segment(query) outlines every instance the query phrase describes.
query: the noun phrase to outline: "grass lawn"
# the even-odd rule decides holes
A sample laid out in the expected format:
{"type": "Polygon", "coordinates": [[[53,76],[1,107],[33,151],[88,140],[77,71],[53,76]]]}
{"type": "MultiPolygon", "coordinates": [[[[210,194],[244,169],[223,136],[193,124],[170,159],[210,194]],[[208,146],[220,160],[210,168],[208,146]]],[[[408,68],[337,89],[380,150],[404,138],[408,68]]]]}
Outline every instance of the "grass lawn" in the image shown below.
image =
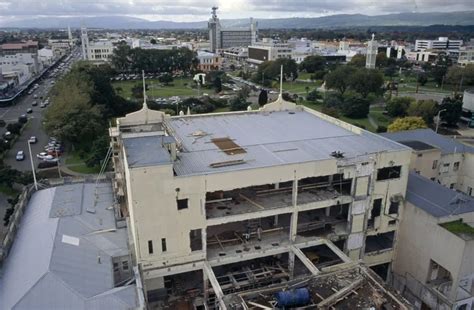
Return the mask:
{"type": "Polygon", "coordinates": [[[65,164],[67,165],[71,165],[84,163],[84,160],[80,158],[79,154],[73,152],[69,152],[67,153],[66,154],[66,159],[65,164]]]}
{"type": "Polygon", "coordinates": [[[83,163],[83,164],[71,166],[68,166],[69,169],[75,172],[87,174],[97,174],[100,172],[100,168],[99,166],[91,167],[87,167],[85,163],[83,163]]]}
{"type": "Polygon", "coordinates": [[[311,73],[304,72],[300,72],[299,74],[298,72],[298,79],[305,80],[309,80],[313,74],[311,73]]]}
{"type": "Polygon", "coordinates": [[[14,197],[19,194],[19,192],[11,188],[4,184],[0,184],[0,192],[10,197],[14,197]]]}
{"type": "Polygon", "coordinates": [[[387,127],[393,120],[394,119],[387,115],[385,115],[383,114],[384,108],[380,107],[375,107],[371,108],[369,113],[371,116],[379,126],[382,126],[387,127]]]}
{"type": "MultiPolygon", "coordinates": [[[[339,118],[341,120],[354,125],[357,126],[363,126],[368,130],[372,132],[375,132],[376,130],[369,121],[368,118],[358,119],[354,119],[346,117],[341,115],[339,118]]],[[[303,101],[302,104],[308,107],[317,111],[321,112],[322,108],[322,103],[316,103],[307,101],[303,101]]],[[[374,118],[379,125],[385,126],[385,125],[379,122],[375,116],[374,118]]],[[[383,116],[382,112],[382,108],[378,108],[381,110],[378,113],[383,116]]],[[[387,122],[389,122],[388,119],[387,122]]]]}
{"type": "Polygon", "coordinates": [[[467,224],[462,222],[462,220],[458,220],[450,222],[440,224],[449,231],[456,234],[467,234],[474,235],[474,228],[467,224]]]}
{"type": "MultiPolygon", "coordinates": [[[[299,94],[303,94],[306,95],[306,87],[309,87],[309,91],[313,90],[315,88],[319,87],[321,84],[320,80],[315,82],[311,82],[307,83],[303,82],[283,82],[283,89],[286,91],[299,94]]],[[[276,88],[279,88],[279,84],[277,82],[276,88]]]]}
{"type": "MultiPolygon", "coordinates": [[[[185,84],[192,85],[192,80],[188,78],[180,78],[175,80],[168,86],[161,86],[161,83],[156,79],[151,79],[146,81],[148,88],[147,94],[149,98],[163,98],[175,96],[188,96],[197,95],[197,90],[184,85],[185,84]]],[[[123,89],[116,92],[125,99],[132,98],[132,88],[136,85],[141,85],[141,81],[135,80],[129,80],[127,81],[117,81],[112,84],[115,89],[119,88],[123,89]]]]}

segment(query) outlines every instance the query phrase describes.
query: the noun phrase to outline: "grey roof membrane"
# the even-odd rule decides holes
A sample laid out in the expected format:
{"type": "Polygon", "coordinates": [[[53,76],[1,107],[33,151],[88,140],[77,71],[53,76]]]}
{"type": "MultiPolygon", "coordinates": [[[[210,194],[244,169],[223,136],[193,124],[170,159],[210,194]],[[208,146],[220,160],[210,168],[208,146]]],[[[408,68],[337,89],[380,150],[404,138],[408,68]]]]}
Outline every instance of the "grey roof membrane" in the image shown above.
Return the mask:
{"type": "Polygon", "coordinates": [[[126,228],[116,229],[112,206],[113,200],[111,183],[98,183],[96,196],[96,185],[87,183],[61,186],[38,191],[33,195],[24,214],[13,245],[3,267],[3,275],[0,281],[0,309],[89,309],[88,302],[99,303],[108,309],[127,309],[129,304],[136,305],[136,294],[116,294],[120,289],[114,288],[112,257],[128,255],[126,228]],[[67,212],[54,212],[61,209],[61,201],[65,202],[67,212]],[[113,289],[114,294],[99,296],[113,289]],[[130,300],[123,301],[124,296],[129,296],[130,300]],[[66,197],[76,198],[65,201],[66,197]],[[85,211],[94,209],[95,213],[85,211]],[[99,232],[103,230],[111,230],[107,232],[99,232]]]}
{"type": "Polygon", "coordinates": [[[408,182],[406,197],[407,201],[417,207],[422,209],[435,217],[443,217],[451,215],[456,215],[465,213],[474,212],[474,198],[459,192],[452,190],[413,172],[410,172],[408,182]]]}
{"type": "Polygon", "coordinates": [[[385,133],[381,134],[381,135],[390,139],[398,142],[403,143],[402,141],[419,141],[436,147],[440,149],[442,154],[448,154],[456,152],[474,152],[474,148],[463,144],[458,142],[454,139],[437,134],[433,130],[429,129],[415,129],[417,130],[412,130],[389,133],[385,133]]]}
{"type": "Polygon", "coordinates": [[[171,164],[172,162],[168,151],[164,145],[170,143],[170,139],[165,136],[151,136],[128,138],[123,138],[123,142],[126,152],[127,159],[129,167],[137,167],[167,164],[171,164]]]}
{"type": "MultiPolygon", "coordinates": [[[[171,118],[169,123],[174,132],[174,136],[183,149],[178,155],[178,159],[174,164],[174,169],[177,175],[193,175],[272,166],[330,159],[332,151],[339,151],[344,152],[347,159],[383,151],[390,151],[408,149],[404,146],[374,134],[364,131],[360,135],[305,111],[290,112],[283,111],[278,112],[233,113],[216,115],[209,114],[196,116],[171,118]],[[228,155],[212,142],[211,139],[228,137],[246,151],[242,154],[228,155]],[[214,168],[212,164],[230,161],[242,161],[237,165],[230,165],[214,168]]],[[[169,154],[165,154],[161,146],[159,137],[153,137],[128,138],[124,140],[129,165],[149,166],[169,163],[169,154]]]]}

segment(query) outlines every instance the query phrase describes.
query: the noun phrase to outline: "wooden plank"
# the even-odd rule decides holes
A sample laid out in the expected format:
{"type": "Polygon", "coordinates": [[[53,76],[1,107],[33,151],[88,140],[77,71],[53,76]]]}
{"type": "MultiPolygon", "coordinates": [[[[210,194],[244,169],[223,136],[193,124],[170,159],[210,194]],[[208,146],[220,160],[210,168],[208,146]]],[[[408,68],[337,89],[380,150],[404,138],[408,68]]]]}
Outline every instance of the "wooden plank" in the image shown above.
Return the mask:
{"type": "Polygon", "coordinates": [[[348,286],[336,292],[330,296],[319,303],[318,302],[317,309],[321,308],[328,307],[335,303],[340,299],[346,296],[356,289],[360,286],[362,285],[364,279],[362,278],[355,281],[348,286]]]}

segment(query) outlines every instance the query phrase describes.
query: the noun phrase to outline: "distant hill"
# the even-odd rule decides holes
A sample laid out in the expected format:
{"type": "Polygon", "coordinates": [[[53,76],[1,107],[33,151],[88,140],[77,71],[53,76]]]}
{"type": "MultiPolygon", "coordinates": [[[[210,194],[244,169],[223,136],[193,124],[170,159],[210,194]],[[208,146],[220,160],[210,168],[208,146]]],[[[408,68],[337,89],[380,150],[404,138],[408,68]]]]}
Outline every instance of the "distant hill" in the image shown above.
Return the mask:
{"type": "MultiPolygon", "coordinates": [[[[443,25],[474,25],[474,11],[464,11],[466,12],[428,13],[405,13],[371,16],[359,14],[343,14],[327,16],[315,18],[296,18],[262,19],[258,20],[259,28],[265,29],[272,28],[304,28],[308,29],[317,28],[335,28],[354,27],[377,26],[416,26],[443,25]]],[[[144,19],[121,16],[99,16],[97,17],[41,17],[21,20],[10,22],[4,22],[0,21],[0,27],[7,28],[64,28],[69,25],[74,28],[80,27],[83,24],[90,28],[123,29],[203,29],[207,27],[207,21],[187,22],[157,21],[148,21],[144,19]]],[[[231,19],[220,21],[226,27],[243,27],[249,25],[249,19],[231,19]]]]}

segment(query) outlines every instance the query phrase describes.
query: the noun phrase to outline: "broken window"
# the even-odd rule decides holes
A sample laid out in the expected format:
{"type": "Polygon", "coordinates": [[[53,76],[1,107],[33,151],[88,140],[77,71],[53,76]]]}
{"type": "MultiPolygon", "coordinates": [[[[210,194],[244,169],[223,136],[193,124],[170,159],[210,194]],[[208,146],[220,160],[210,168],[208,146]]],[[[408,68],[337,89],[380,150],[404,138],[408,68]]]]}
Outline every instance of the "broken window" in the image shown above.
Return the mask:
{"type": "Polygon", "coordinates": [[[382,199],[380,198],[378,199],[374,199],[373,202],[373,207],[371,213],[371,218],[376,218],[374,217],[380,216],[381,212],[382,203],[382,199]]]}
{"type": "Polygon", "coordinates": [[[449,172],[450,163],[444,163],[441,167],[440,172],[444,173],[449,172]]]}
{"type": "Polygon", "coordinates": [[[392,179],[399,178],[401,174],[401,166],[393,166],[395,167],[390,167],[382,168],[378,169],[377,174],[377,181],[392,179]]]}
{"type": "Polygon", "coordinates": [[[438,160],[434,160],[432,165],[432,169],[436,169],[438,164],[438,160]]]}
{"type": "Polygon", "coordinates": [[[190,237],[190,243],[191,251],[198,251],[202,250],[202,238],[201,229],[194,229],[196,230],[191,230],[189,235],[190,237]]]}
{"type": "Polygon", "coordinates": [[[231,139],[227,137],[223,138],[215,138],[210,140],[217,146],[217,147],[228,155],[242,154],[247,152],[244,149],[237,144],[231,139]]]}
{"type": "Polygon", "coordinates": [[[398,201],[391,201],[390,203],[389,210],[389,214],[398,214],[399,208],[399,206],[400,202],[398,201]]]}
{"type": "Polygon", "coordinates": [[[125,272],[126,271],[130,268],[129,267],[128,261],[123,261],[122,264],[122,268],[125,272]]]}
{"type": "Polygon", "coordinates": [[[390,220],[389,222],[388,220],[388,225],[396,225],[396,220],[390,220]]]}
{"type": "Polygon", "coordinates": [[[162,238],[161,240],[162,252],[166,252],[167,251],[166,238],[162,238]]]}
{"type": "Polygon", "coordinates": [[[460,162],[455,162],[453,166],[453,171],[458,171],[460,166],[460,162]]]}
{"type": "Polygon", "coordinates": [[[178,210],[187,209],[188,207],[188,199],[177,199],[177,206],[178,210]]]}
{"type": "Polygon", "coordinates": [[[153,244],[152,240],[149,240],[148,243],[148,250],[149,254],[153,254],[153,244]]]}

